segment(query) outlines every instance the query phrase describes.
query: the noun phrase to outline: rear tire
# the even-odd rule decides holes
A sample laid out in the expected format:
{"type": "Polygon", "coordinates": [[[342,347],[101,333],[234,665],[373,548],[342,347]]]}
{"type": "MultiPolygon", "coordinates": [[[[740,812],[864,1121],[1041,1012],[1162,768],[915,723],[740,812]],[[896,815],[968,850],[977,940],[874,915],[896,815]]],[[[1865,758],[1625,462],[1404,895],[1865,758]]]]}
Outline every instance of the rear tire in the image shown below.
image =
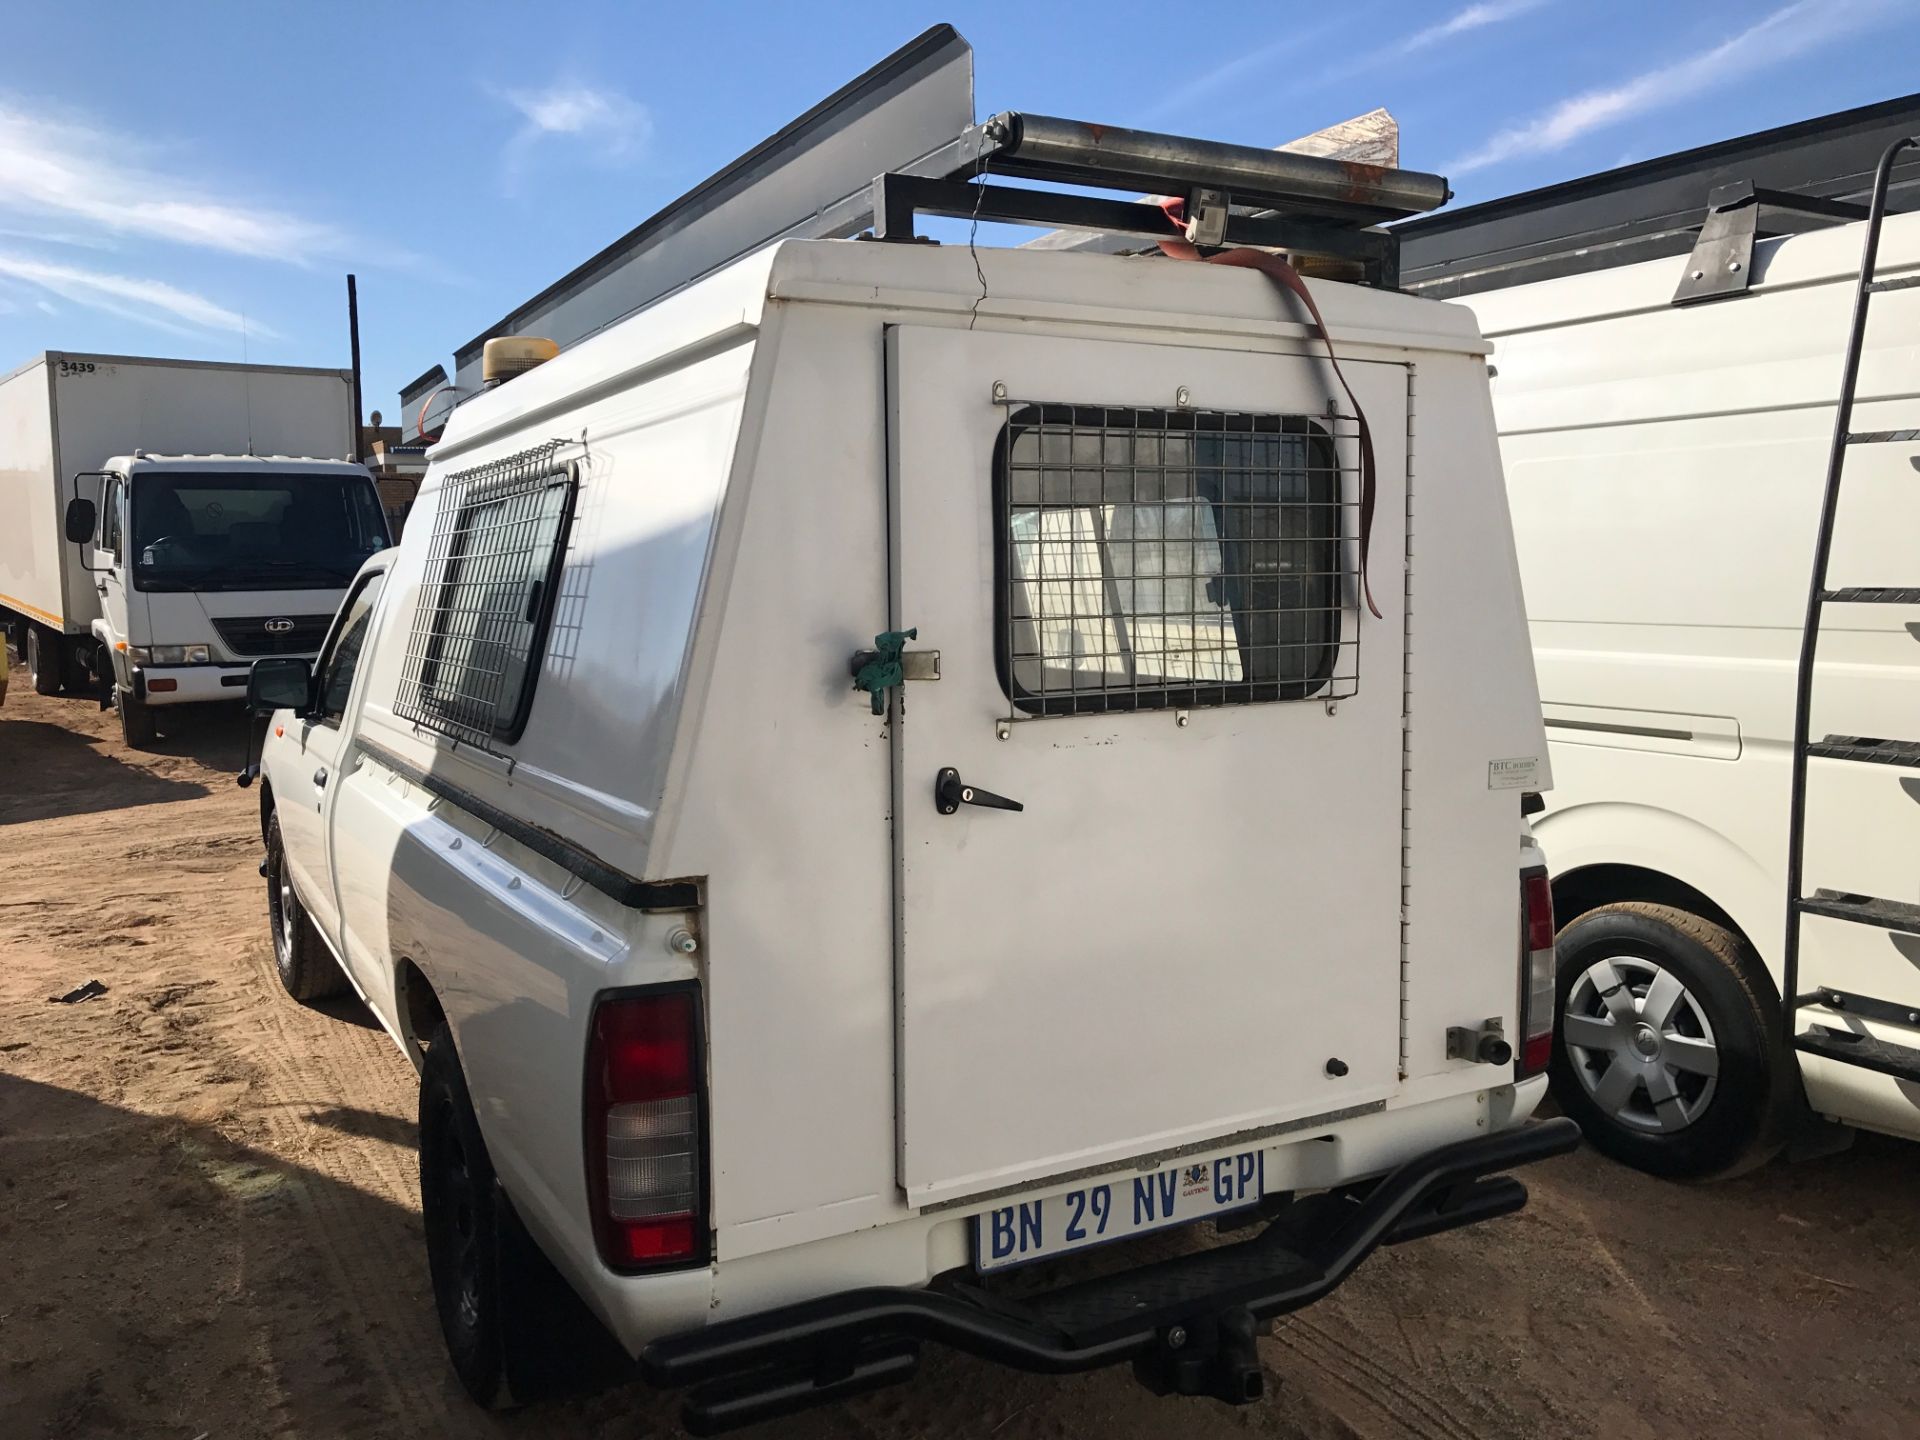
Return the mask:
{"type": "Polygon", "coordinates": [[[1557,937],[1557,1040],[1551,1066],[1553,1093],[1598,1150],[1637,1169],[1671,1178],[1726,1177],[1762,1164],[1780,1149],[1796,1072],[1781,1041],[1779,1003],[1760,960],[1744,942],[1717,924],[1669,906],[1632,902],[1596,908],[1569,924],[1557,937]]]}
{"type": "Polygon", "coordinates": [[[633,1363],[531,1239],[500,1186],[483,1138],[449,1027],[443,1021],[427,1040],[419,1109],[420,1172],[423,1222],[435,1301],[450,1361],[470,1397],[484,1408],[498,1410],[559,1398],[632,1378],[633,1363]]]}
{"type": "Polygon", "coordinates": [[[25,652],[24,657],[35,692],[43,696],[54,696],[60,693],[62,678],[63,640],[54,632],[40,625],[29,622],[25,624],[25,652]]]}
{"type": "Polygon", "coordinates": [[[128,691],[115,689],[115,706],[124,743],[131,749],[146,749],[154,745],[158,732],[152,709],[144,702],[137,699],[128,691]]]}
{"type": "Polygon", "coordinates": [[[347,978],[314,930],[295,892],[286,863],[277,813],[268,823],[266,868],[269,913],[277,973],[288,995],[304,1004],[337,996],[349,989],[347,978]]]}

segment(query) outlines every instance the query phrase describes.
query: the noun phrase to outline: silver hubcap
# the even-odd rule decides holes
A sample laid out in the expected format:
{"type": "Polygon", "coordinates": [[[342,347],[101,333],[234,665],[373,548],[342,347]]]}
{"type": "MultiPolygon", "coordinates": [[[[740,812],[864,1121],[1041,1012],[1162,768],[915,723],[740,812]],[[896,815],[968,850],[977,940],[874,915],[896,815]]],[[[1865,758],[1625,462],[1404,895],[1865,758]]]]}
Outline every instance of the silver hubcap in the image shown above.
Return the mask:
{"type": "Polygon", "coordinates": [[[1675,1132],[1693,1124],[1710,1104],[1718,1082],[1718,1050],[1705,1010],[1675,977],[1653,961],[1633,956],[1618,956],[1593,963],[1571,987],[1560,1030],[1574,1074],[1598,1107],[1624,1126],[1650,1132],[1675,1132]]]}

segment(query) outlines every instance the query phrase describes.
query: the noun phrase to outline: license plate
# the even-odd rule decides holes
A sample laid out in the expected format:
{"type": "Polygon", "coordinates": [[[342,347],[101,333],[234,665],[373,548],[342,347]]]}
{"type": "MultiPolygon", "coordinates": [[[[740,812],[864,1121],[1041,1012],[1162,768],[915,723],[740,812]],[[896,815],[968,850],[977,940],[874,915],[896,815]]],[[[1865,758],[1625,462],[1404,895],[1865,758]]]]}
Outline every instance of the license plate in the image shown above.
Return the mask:
{"type": "Polygon", "coordinates": [[[1002,1269],[1154,1231],[1171,1228],[1256,1204],[1263,1193],[1263,1152],[1256,1150],[1188,1164],[1173,1164],[1157,1172],[1099,1182],[1036,1200],[1016,1202],[974,1217],[976,1268],[981,1271],[1002,1269]]]}

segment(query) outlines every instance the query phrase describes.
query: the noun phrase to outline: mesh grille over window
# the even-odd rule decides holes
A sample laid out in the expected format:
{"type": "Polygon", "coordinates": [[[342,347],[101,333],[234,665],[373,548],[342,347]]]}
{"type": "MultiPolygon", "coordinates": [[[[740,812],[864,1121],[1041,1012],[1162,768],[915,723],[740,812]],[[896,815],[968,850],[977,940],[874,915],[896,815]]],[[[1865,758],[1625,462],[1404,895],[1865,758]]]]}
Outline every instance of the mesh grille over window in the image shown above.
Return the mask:
{"type": "Polygon", "coordinates": [[[480,748],[516,741],[524,727],[553,606],[576,485],[574,470],[554,458],[563,442],[555,441],[492,463],[448,476],[443,483],[395,710],[406,719],[480,748]]]}
{"type": "Polygon", "coordinates": [[[1001,528],[997,606],[1002,680],[1018,714],[1068,714],[1122,709],[1231,704],[1353,694],[1357,686],[1357,635],[1342,641],[1342,612],[1354,588],[1342,512],[1348,505],[1335,439],[1348,433],[1341,418],[1021,403],[1013,404],[996,453],[995,490],[1001,528]]]}

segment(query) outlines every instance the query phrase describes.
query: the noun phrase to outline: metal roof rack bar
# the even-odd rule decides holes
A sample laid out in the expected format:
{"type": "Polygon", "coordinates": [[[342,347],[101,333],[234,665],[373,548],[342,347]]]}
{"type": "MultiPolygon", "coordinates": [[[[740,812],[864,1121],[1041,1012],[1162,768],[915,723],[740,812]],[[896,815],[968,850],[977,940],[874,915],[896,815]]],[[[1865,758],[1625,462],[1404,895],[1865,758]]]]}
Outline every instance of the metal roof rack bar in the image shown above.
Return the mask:
{"type": "Polygon", "coordinates": [[[869,213],[875,240],[914,240],[917,213],[1165,238],[1175,233],[1165,210],[1155,203],[989,184],[998,177],[1167,195],[1184,201],[1189,238],[1204,245],[1252,245],[1358,263],[1368,284],[1398,288],[1398,241],[1375,225],[1442,205],[1451,194],[1443,176],[1005,111],[966,131],[904,173],[884,174],[861,196],[850,196],[834,209],[869,213]]]}
{"type": "MultiPolygon", "coordinates": [[[[1174,238],[1180,233],[1157,204],[1135,201],[1118,201],[1065,192],[1022,189],[988,184],[895,174],[878,177],[871,188],[875,240],[915,240],[915,216],[925,214],[1153,238],[1174,238]]],[[[1398,284],[1398,244],[1391,232],[1369,228],[1343,228],[1275,214],[1253,215],[1234,213],[1209,201],[1206,208],[1219,216],[1221,228],[1206,243],[1254,246],[1356,262],[1370,285],[1393,290],[1398,284]]]]}
{"type": "Polygon", "coordinates": [[[1223,189],[1240,205],[1280,210],[1361,224],[1375,224],[1434,210],[1452,194],[1442,176],[1296,153],[1133,130],[1019,112],[1003,112],[963,135],[959,145],[979,150],[979,165],[999,175],[1179,195],[1197,188],[1223,189]]]}

